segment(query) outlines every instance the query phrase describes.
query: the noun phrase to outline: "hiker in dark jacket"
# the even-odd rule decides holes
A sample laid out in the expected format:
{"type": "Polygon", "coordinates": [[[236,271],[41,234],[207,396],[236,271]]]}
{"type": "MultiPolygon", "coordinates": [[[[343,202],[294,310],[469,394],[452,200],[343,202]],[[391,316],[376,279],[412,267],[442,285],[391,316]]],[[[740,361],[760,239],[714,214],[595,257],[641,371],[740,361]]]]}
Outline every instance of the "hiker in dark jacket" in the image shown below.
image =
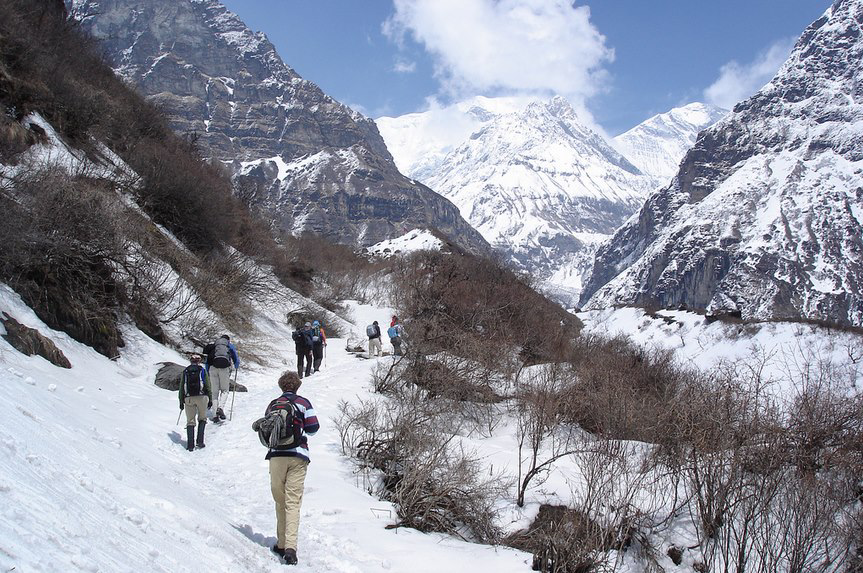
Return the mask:
{"type": "Polygon", "coordinates": [[[231,364],[235,369],[239,369],[240,361],[236,348],[230,341],[229,335],[225,334],[213,343],[207,345],[202,349],[207,358],[206,363],[208,374],[210,378],[211,388],[213,395],[213,401],[216,407],[213,417],[214,422],[226,419],[222,406],[227,399],[230,389],[231,364]]]}
{"type": "Polygon", "coordinates": [[[187,418],[187,448],[190,452],[195,449],[195,429],[197,417],[197,448],[204,448],[204,434],[207,418],[207,409],[212,406],[212,397],[208,375],[206,370],[201,363],[203,357],[199,354],[191,354],[190,359],[191,364],[183,371],[179,387],[180,410],[185,410],[187,418]]]}
{"type": "Polygon", "coordinates": [[[292,338],[295,343],[295,347],[297,356],[297,373],[300,379],[303,377],[305,368],[305,376],[310,376],[313,363],[312,354],[313,345],[311,324],[307,321],[302,329],[298,329],[292,333],[292,338]]]}
{"type": "Polygon", "coordinates": [[[373,323],[367,327],[367,334],[369,338],[369,345],[368,343],[369,350],[368,357],[371,358],[373,354],[377,356],[381,356],[383,352],[382,347],[381,332],[378,321],[373,321],[373,323]]]}
{"type": "Polygon", "coordinates": [[[307,436],[314,435],[319,429],[319,424],[313,407],[309,400],[296,394],[301,384],[299,376],[288,370],[278,379],[278,384],[283,394],[271,402],[266,409],[265,417],[278,401],[290,400],[294,403],[302,418],[303,434],[298,447],[278,447],[269,449],[265,457],[269,462],[269,469],[272,495],[274,500],[277,524],[277,541],[272,550],[284,558],[286,564],[297,564],[297,543],[300,511],[304,489],[304,481],[310,460],[307,436]]]}
{"type": "Polygon", "coordinates": [[[318,320],[315,320],[312,324],[312,336],[313,372],[315,373],[319,371],[324,353],[324,348],[327,343],[325,330],[318,320]]]}

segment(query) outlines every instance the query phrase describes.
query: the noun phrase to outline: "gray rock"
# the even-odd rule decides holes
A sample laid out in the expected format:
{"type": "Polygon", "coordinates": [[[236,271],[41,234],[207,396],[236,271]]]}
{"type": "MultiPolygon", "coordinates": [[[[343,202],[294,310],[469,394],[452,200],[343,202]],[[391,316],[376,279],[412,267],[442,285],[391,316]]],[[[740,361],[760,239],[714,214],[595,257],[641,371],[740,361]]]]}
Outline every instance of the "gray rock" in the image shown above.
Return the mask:
{"type": "MultiPolygon", "coordinates": [[[[155,385],[161,388],[177,392],[179,388],[185,366],[170,362],[161,362],[162,366],[157,373],[154,381],[155,385]]],[[[230,391],[243,392],[247,392],[247,389],[243,384],[235,383],[232,379],[229,386],[230,391]]]]}
{"type": "Polygon", "coordinates": [[[56,346],[53,341],[45,337],[37,330],[23,325],[4,313],[0,313],[0,322],[5,327],[6,333],[3,337],[18,351],[28,356],[39,355],[55,365],[64,368],[71,368],[71,364],[62,352],[56,346]]]}

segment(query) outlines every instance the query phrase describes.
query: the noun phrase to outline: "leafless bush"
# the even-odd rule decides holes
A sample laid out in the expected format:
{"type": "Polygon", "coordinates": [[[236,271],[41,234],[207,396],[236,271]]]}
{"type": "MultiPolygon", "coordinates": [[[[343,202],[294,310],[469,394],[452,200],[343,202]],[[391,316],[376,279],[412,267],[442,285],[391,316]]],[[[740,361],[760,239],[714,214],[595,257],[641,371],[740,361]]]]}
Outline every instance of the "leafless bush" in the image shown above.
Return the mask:
{"type": "Polygon", "coordinates": [[[0,231],[0,271],[3,279],[15,289],[46,323],[95,348],[106,356],[115,357],[123,343],[117,325],[118,305],[121,293],[113,275],[114,263],[123,257],[123,247],[111,201],[107,200],[103,191],[86,182],[72,180],[61,170],[47,168],[28,172],[13,183],[14,196],[3,197],[5,222],[0,231]]]}
{"type": "Polygon", "coordinates": [[[557,460],[575,453],[580,446],[572,426],[566,422],[566,416],[561,406],[563,397],[572,381],[570,374],[563,365],[556,364],[543,367],[541,372],[520,383],[517,389],[517,395],[514,405],[517,423],[518,471],[518,487],[516,504],[520,507],[524,506],[525,494],[529,484],[539,482],[557,460]]]}
{"type": "Polygon", "coordinates": [[[452,416],[415,392],[403,391],[397,400],[361,402],[357,405],[341,404],[341,414],[337,422],[343,449],[363,465],[381,472],[379,495],[395,504],[398,522],[390,527],[406,526],[420,530],[449,533],[466,539],[488,543],[496,541],[500,534],[496,521],[496,502],[508,486],[500,477],[488,476],[483,465],[460,446],[455,436],[452,416]]]}
{"type": "Polygon", "coordinates": [[[521,361],[535,362],[561,356],[578,326],[577,319],[533,290],[513,273],[492,261],[465,255],[452,255],[430,251],[421,251],[403,259],[393,272],[393,297],[400,314],[404,318],[413,350],[429,356],[442,351],[463,356],[490,368],[505,369],[509,360],[507,348],[517,348],[521,353],[521,361]]]}

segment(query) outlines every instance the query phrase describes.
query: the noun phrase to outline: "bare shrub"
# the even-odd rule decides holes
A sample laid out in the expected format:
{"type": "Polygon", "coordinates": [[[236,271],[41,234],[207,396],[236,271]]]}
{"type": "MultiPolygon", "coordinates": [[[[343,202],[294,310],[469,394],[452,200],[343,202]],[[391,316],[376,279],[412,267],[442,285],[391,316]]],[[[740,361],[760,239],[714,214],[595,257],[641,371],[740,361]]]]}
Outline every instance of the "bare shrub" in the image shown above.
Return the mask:
{"type": "Polygon", "coordinates": [[[504,540],[504,544],[532,553],[533,557],[531,570],[546,573],[588,573],[597,569],[601,562],[599,556],[603,553],[607,535],[604,529],[582,512],[563,506],[541,505],[537,517],[527,530],[518,532],[509,536],[504,540]]]}
{"type": "Polygon", "coordinates": [[[520,351],[522,361],[535,362],[561,356],[579,325],[577,319],[533,290],[517,276],[493,261],[466,255],[453,255],[431,251],[420,251],[402,260],[393,272],[393,298],[400,315],[406,319],[406,328],[414,351],[429,355],[442,351],[467,357],[491,368],[514,370],[518,365],[507,366],[505,361],[511,360],[505,350],[512,346],[520,351]]]}
{"type": "Polygon", "coordinates": [[[114,263],[123,257],[122,240],[114,223],[115,216],[102,191],[85,182],[72,180],[61,170],[46,169],[28,172],[14,182],[16,200],[3,198],[7,222],[0,229],[0,241],[5,246],[0,252],[0,275],[36,312],[45,323],[94,348],[105,356],[114,357],[123,343],[117,324],[118,304],[121,294],[113,273],[114,263]]]}
{"type": "Polygon", "coordinates": [[[361,402],[357,405],[341,404],[337,424],[344,451],[358,460],[362,466],[379,470],[381,489],[376,493],[395,504],[398,522],[389,527],[411,527],[423,531],[443,532],[470,540],[488,543],[496,541],[500,534],[496,521],[497,513],[496,502],[508,486],[500,477],[487,475],[483,464],[459,445],[452,427],[453,419],[446,412],[414,392],[404,391],[397,400],[361,402]]]}
{"type": "Polygon", "coordinates": [[[517,389],[517,395],[514,406],[517,421],[518,477],[517,505],[523,508],[527,487],[533,483],[541,483],[542,477],[546,475],[557,460],[575,453],[580,446],[571,426],[566,421],[566,417],[561,405],[565,394],[572,379],[563,365],[555,364],[542,368],[541,372],[520,383],[517,389]]]}

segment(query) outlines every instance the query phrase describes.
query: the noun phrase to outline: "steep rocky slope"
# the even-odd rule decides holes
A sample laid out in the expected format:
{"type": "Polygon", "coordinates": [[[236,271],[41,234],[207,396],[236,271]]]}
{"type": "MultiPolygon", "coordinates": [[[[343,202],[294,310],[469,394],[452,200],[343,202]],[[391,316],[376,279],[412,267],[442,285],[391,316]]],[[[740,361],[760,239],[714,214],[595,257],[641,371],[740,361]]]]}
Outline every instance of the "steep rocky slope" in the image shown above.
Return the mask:
{"type": "Polygon", "coordinates": [[[593,308],[619,303],[668,306],[683,305],[711,311],[739,311],[744,317],[821,319],[858,325],[863,324],[863,266],[863,37],[863,0],[837,0],[823,16],[806,29],[775,78],[754,96],[738,104],[730,115],[702,133],[693,149],[688,152],[673,183],[651,196],[639,212],[599,252],[581,300],[593,308]]]}
{"type": "Polygon", "coordinates": [[[338,103],[286,65],[264,35],[253,32],[216,0],[67,0],[73,13],[81,20],[83,27],[102,42],[118,73],[164,110],[176,131],[195,139],[205,155],[221,161],[232,171],[246,201],[266,213],[275,225],[294,233],[314,231],[347,244],[366,246],[416,227],[437,229],[470,250],[486,250],[486,243],[460,216],[453,204],[399,173],[373,121],[338,103]]]}

